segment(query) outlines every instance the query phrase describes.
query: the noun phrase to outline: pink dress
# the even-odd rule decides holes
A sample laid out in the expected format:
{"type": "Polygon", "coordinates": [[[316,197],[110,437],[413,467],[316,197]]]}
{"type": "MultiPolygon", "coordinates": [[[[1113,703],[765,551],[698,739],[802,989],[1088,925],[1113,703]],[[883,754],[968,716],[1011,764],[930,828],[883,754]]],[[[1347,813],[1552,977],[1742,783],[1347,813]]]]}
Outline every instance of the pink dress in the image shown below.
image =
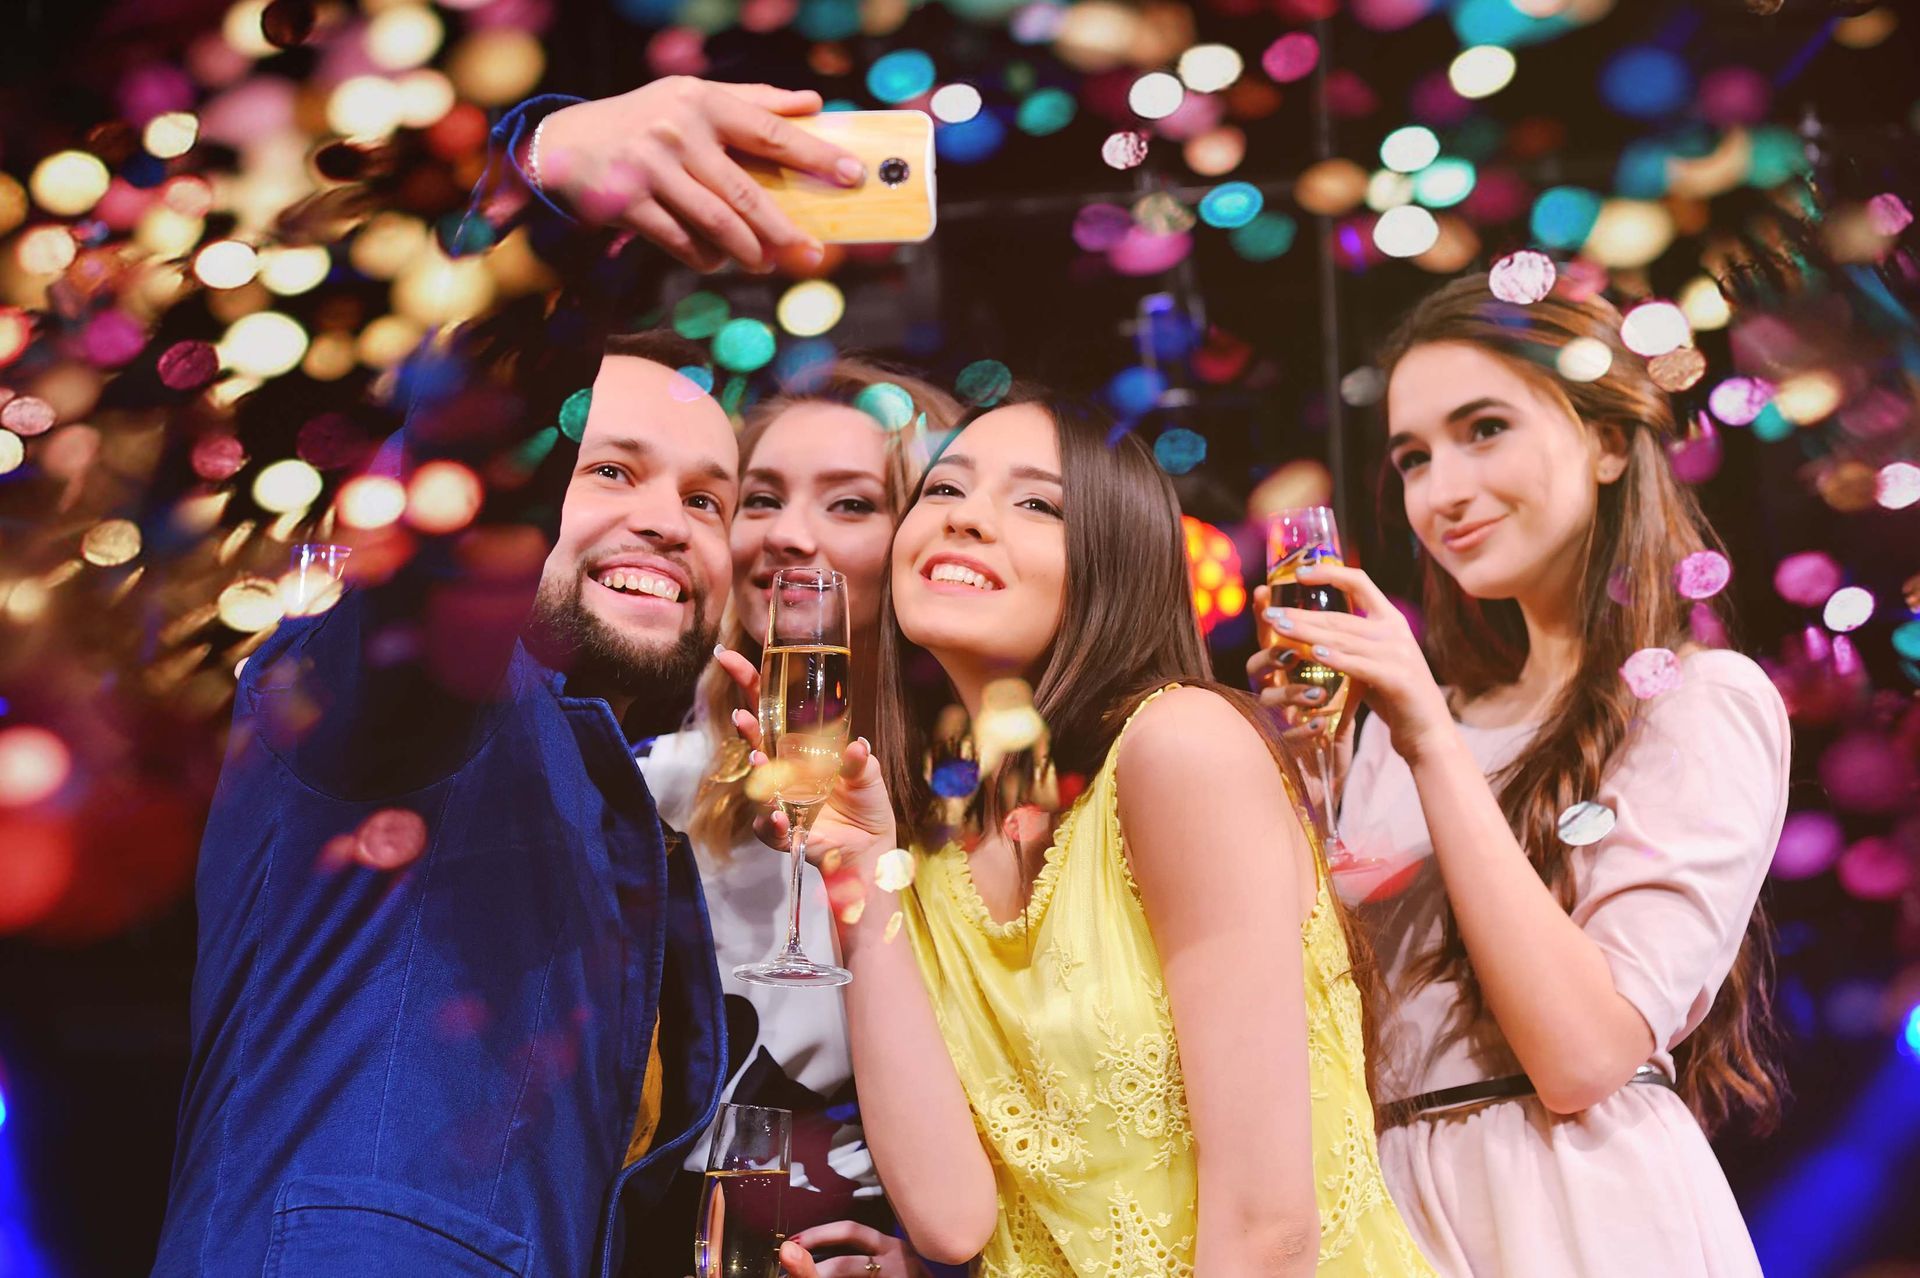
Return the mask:
{"type": "MultiPolygon", "coordinates": [[[[1447,1278],[1757,1278],[1761,1270],[1733,1195],[1704,1135],[1679,1095],[1661,1086],[1630,1085],[1579,1115],[1555,1116],[1533,1097],[1464,1107],[1381,1131],[1380,1152],[1389,1190],[1429,1260],[1447,1278]]],[[[1672,1077],[1672,1049],[1700,1023],[1731,967],[1775,848],[1786,806],[1790,732],[1782,700],[1759,666],[1734,652],[1710,649],[1684,659],[1681,685],[1650,701],[1595,800],[1618,818],[1610,835],[1575,852],[1577,898],[1571,916],[1605,952],[1617,990],[1642,1013],[1658,1045],[1651,1061],[1672,1077]]],[[[1384,721],[1364,724],[1343,802],[1340,832],[1355,863],[1337,881],[1372,936],[1393,1003],[1384,1019],[1379,1099],[1389,1101],[1522,1071],[1490,1015],[1463,1026],[1454,982],[1417,983],[1420,960],[1439,944],[1447,901],[1411,773],[1392,748],[1384,721]]],[[[1487,730],[1461,725],[1462,736],[1488,774],[1510,762],[1531,739],[1533,724],[1487,730]]]]}

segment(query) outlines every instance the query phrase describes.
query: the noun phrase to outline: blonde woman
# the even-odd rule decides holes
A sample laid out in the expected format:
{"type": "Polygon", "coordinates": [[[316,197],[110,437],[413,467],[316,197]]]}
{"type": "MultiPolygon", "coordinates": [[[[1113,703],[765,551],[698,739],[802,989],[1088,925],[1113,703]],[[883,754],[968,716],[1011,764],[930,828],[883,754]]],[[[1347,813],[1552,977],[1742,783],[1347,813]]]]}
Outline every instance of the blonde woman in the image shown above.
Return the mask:
{"type": "MultiPolygon", "coordinates": [[[[684,730],[655,739],[639,763],[666,823],[688,834],[701,876],[726,998],[730,1052],[725,1100],[793,1110],[794,1191],[785,1201],[787,1231],[823,1256],[858,1256],[855,1273],[907,1278],[922,1271],[898,1238],[854,1109],[846,1014],[839,991],[795,992],[736,981],[734,966],[763,959],[784,936],[787,863],[755,839],[750,825],[758,809],[743,793],[747,748],[728,723],[729,712],[746,705],[732,679],[716,666],[702,679],[693,720],[684,730]]],[[[818,567],[838,570],[848,581],[855,652],[874,653],[883,581],[895,524],[934,440],[959,416],[958,404],[926,381],[877,365],[843,358],[805,388],[764,401],[750,410],[740,436],[741,496],[730,534],[734,582],[723,642],[757,662],[766,624],[771,576],[781,568],[818,567]]],[[[652,1272],[677,1278],[686,1273],[705,1147],[696,1145],[660,1209],[638,1232],[659,1255],[652,1272]]],[[[825,886],[816,869],[805,869],[800,928],[811,953],[831,953],[834,931],[825,886]]],[[[875,662],[855,662],[856,731],[870,732],[875,662]]]]}

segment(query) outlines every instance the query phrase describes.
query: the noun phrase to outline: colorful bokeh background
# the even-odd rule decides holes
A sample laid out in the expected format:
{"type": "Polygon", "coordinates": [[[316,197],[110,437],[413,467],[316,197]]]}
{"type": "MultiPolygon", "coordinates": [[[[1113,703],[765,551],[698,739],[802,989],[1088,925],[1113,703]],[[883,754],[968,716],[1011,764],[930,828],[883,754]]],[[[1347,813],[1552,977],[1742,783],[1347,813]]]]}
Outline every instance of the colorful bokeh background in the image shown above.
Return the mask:
{"type": "Polygon", "coordinates": [[[1176,477],[1187,512],[1196,593],[1223,676],[1235,678],[1254,640],[1247,599],[1268,511],[1331,499],[1355,554],[1394,592],[1412,592],[1411,547],[1373,500],[1381,450],[1370,351],[1401,309],[1443,277],[1532,249],[1549,255],[1561,289],[1608,291],[1689,424],[1672,457],[1727,537],[1739,646],[1769,665],[1797,725],[1793,810],[1770,883],[1794,1103],[1777,1135],[1719,1142],[1770,1275],[1920,1275],[1920,512],[1920,242],[1911,226],[1920,191],[1920,19],[1903,6],[1792,0],[534,0],[8,0],[0,49],[0,1276],[132,1274],[147,1266],[163,1203],[186,1040],[194,848],[222,749],[235,669],[289,609],[288,546],[354,530],[403,555],[409,538],[459,531],[481,508],[485,483],[455,464],[400,481],[366,472],[411,376],[408,360],[440,327],[554,286],[536,238],[510,220],[464,217],[476,183],[514,197],[487,130],[503,109],[537,90],[604,96],[671,74],[819,88],[833,109],[904,105],[937,118],[941,229],[925,246],[837,250],[817,278],[698,277],[664,263],[633,278],[633,316],[712,342],[716,396],[737,408],[851,349],[900,358],[967,392],[1012,371],[1102,396],[1176,477]]]}

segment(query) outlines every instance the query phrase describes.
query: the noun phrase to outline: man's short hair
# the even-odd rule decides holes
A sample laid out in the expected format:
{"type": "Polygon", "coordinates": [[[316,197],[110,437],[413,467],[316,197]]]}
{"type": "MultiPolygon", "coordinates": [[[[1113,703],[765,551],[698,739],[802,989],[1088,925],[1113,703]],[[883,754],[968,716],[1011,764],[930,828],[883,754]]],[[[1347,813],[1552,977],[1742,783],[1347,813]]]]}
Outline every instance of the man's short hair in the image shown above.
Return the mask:
{"type": "Polygon", "coordinates": [[[670,328],[655,328],[636,332],[611,334],[606,341],[602,351],[605,356],[629,356],[651,361],[673,369],[690,366],[703,367],[710,363],[709,355],[702,346],[682,336],[670,328]]]}

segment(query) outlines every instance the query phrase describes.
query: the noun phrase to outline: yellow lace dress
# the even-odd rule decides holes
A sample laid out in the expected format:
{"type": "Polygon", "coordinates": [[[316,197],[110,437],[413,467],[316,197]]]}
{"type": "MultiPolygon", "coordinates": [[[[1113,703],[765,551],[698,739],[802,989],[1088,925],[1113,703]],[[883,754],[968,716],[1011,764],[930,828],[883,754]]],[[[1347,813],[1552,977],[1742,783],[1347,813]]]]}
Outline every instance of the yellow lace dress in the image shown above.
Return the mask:
{"type": "MultiPolygon", "coordinates": [[[[955,844],[925,857],[903,899],[904,925],[996,1174],[1001,1216],[975,1271],[982,1278],[1134,1278],[1191,1274],[1197,1219],[1196,1166],[1174,1031],[1157,954],[1122,842],[1116,783],[1117,740],[1097,775],[1064,816],[1023,915],[1003,924],[993,921],[972,883],[964,851],[955,844]]],[[[1323,872],[1315,907],[1303,930],[1322,1276],[1431,1275],[1384,1188],[1365,1085],[1359,999],[1323,872]]]]}

